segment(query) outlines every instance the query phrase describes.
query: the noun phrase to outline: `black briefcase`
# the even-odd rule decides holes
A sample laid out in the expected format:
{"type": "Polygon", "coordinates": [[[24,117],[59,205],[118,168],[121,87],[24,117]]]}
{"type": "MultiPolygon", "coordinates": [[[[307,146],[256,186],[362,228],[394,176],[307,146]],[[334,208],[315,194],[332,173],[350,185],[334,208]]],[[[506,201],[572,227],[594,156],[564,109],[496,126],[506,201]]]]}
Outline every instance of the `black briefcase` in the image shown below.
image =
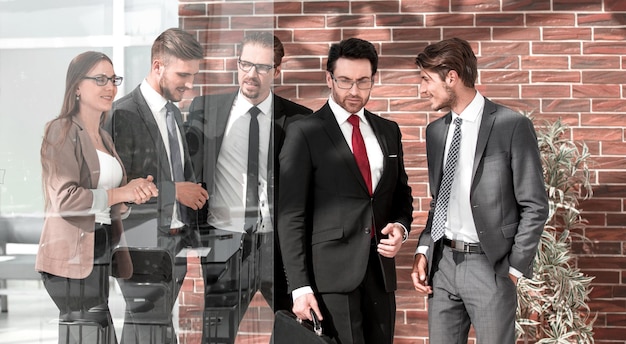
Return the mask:
{"type": "Polygon", "coordinates": [[[277,344],[292,344],[296,343],[301,344],[320,344],[337,343],[329,337],[323,334],[321,324],[314,312],[311,310],[312,316],[314,320],[312,325],[310,321],[300,321],[292,312],[281,310],[276,312],[275,316],[274,327],[270,343],[277,344]]]}

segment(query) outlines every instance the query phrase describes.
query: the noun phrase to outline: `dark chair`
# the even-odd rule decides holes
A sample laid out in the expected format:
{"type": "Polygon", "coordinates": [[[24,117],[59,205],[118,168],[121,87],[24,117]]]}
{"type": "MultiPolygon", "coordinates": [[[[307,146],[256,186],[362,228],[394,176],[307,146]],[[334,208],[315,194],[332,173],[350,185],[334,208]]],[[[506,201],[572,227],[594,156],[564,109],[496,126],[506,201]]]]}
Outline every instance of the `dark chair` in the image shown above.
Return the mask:
{"type": "Polygon", "coordinates": [[[173,278],[174,260],[168,251],[158,248],[149,248],[127,247],[133,263],[133,275],[128,279],[117,279],[126,303],[125,317],[121,343],[132,344],[154,343],[156,344],[176,342],[175,334],[172,321],[172,310],[176,300],[172,296],[172,292],[175,288],[175,279],[173,278]]]}

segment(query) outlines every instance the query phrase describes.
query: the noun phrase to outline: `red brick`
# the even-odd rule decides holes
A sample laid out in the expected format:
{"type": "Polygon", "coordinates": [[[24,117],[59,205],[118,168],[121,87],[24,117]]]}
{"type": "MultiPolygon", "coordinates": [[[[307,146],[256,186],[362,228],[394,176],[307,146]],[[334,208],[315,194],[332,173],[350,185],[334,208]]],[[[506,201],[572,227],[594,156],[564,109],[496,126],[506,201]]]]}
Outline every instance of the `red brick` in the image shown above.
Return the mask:
{"type": "Polygon", "coordinates": [[[178,8],[178,12],[180,17],[187,16],[205,16],[207,13],[206,5],[204,4],[180,4],[178,8]]]}
{"type": "Polygon", "coordinates": [[[620,27],[615,28],[595,28],[593,32],[594,32],[594,39],[599,41],[600,40],[606,40],[621,41],[626,35],[626,28],[620,27]]]}
{"type": "Polygon", "coordinates": [[[337,16],[329,16],[327,19],[327,26],[332,28],[333,27],[345,28],[350,27],[374,27],[375,23],[374,16],[372,15],[341,15],[337,16]]]}
{"type": "Polygon", "coordinates": [[[575,26],[576,21],[576,17],[574,13],[530,13],[525,16],[527,26],[552,27],[558,26],[567,27],[571,27],[575,26]]]}
{"type": "Polygon", "coordinates": [[[308,1],[304,1],[302,14],[313,13],[326,13],[331,14],[346,13],[350,13],[350,6],[349,2],[343,1],[318,1],[314,2],[308,1]]]}
{"type": "MultiPolygon", "coordinates": [[[[453,27],[461,27],[459,26],[468,27],[466,26],[473,27],[474,25],[474,21],[475,17],[471,14],[455,13],[446,13],[442,14],[426,14],[424,22],[425,22],[425,26],[430,27],[444,26],[453,27]]],[[[465,39],[469,39],[464,36],[461,36],[465,39]]]]}
{"type": "Polygon", "coordinates": [[[376,26],[379,27],[416,27],[420,27],[424,25],[424,15],[420,14],[399,14],[391,15],[381,14],[376,16],[376,26]]]}
{"type": "Polygon", "coordinates": [[[581,74],[578,72],[561,72],[557,73],[550,71],[532,71],[532,77],[531,82],[536,83],[542,82],[571,83],[576,83],[580,82],[581,78],[581,74]]]}
{"type": "MultiPolygon", "coordinates": [[[[267,4],[268,13],[274,13],[278,15],[287,14],[300,14],[302,11],[302,7],[303,5],[301,1],[272,1],[267,4]]],[[[257,3],[257,10],[259,6],[257,3]]]]}
{"type": "MultiPolygon", "coordinates": [[[[623,115],[626,110],[626,100],[618,99],[592,99],[592,111],[597,112],[617,112],[621,114],[623,119],[623,115]]],[[[618,123],[612,123],[615,125],[621,122],[616,122],[618,123]]]]}
{"type": "Polygon", "coordinates": [[[371,1],[367,1],[359,2],[355,1],[351,2],[351,9],[352,13],[363,13],[367,14],[376,13],[376,14],[389,13],[397,14],[400,8],[400,0],[389,0],[375,1],[369,0],[371,1]]]}
{"type": "Polygon", "coordinates": [[[304,28],[310,29],[317,28],[325,28],[325,17],[320,15],[314,16],[310,14],[304,22],[300,17],[296,16],[279,16],[277,19],[277,28],[287,28],[291,29],[304,28]]]}
{"type": "Polygon", "coordinates": [[[517,11],[521,12],[528,11],[543,11],[550,10],[550,2],[546,1],[522,0],[502,0],[502,10],[507,12],[512,11],[517,11]]]}
{"type": "Polygon", "coordinates": [[[254,13],[253,8],[254,10],[253,2],[224,2],[222,3],[216,3],[208,4],[207,7],[208,14],[212,16],[227,16],[244,15],[249,16],[254,13]]]}
{"type": "Polygon", "coordinates": [[[583,54],[590,54],[588,55],[596,54],[617,55],[621,55],[626,54],[626,43],[620,42],[583,42],[583,54]]]}
{"type": "Polygon", "coordinates": [[[418,51],[420,51],[431,41],[437,41],[441,39],[441,32],[439,29],[431,28],[409,28],[394,28],[392,31],[392,41],[412,41],[419,43],[418,51]]]}
{"type": "Polygon", "coordinates": [[[482,94],[494,98],[520,98],[520,90],[519,86],[513,85],[491,84],[485,85],[478,85],[477,90],[482,94]]]}
{"type": "Polygon", "coordinates": [[[391,35],[391,29],[387,29],[373,28],[369,29],[365,28],[356,28],[354,29],[343,29],[343,37],[347,38],[352,37],[360,38],[365,40],[372,41],[390,41],[391,35]]]}
{"type": "Polygon", "coordinates": [[[570,87],[569,85],[522,85],[522,98],[541,98],[545,97],[554,98],[569,98],[571,94],[570,87]]]}
{"type": "Polygon", "coordinates": [[[508,84],[515,83],[513,84],[526,83],[529,81],[529,72],[525,71],[481,71],[479,79],[481,83],[487,83],[508,84]]]}
{"type": "Polygon", "coordinates": [[[449,12],[448,2],[444,2],[439,0],[422,0],[418,1],[402,1],[401,6],[400,13],[420,13],[443,12],[449,12]]]}
{"type": "Polygon", "coordinates": [[[625,2],[621,0],[604,0],[604,4],[606,11],[612,12],[621,11],[626,11],[626,2],[625,2]]]}
{"type": "Polygon", "coordinates": [[[498,56],[491,55],[487,56],[482,56],[478,58],[478,70],[491,69],[519,69],[519,65],[518,58],[514,56],[498,56]]]}
{"type": "Polygon", "coordinates": [[[493,32],[493,40],[518,40],[522,41],[535,40],[539,40],[541,37],[541,33],[539,28],[514,28],[516,29],[495,27],[496,28],[492,28],[493,32]]]}
{"type": "Polygon", "coordinates": [[[626,21],[626,14],[622,13],[597,13],[589,14],[579,13],[578,16],[578,25],[581,26],[599,27],[604,26],[619,26],[626,21]]]}
{"type": "Polygon", "coordinates": [[[481,42],[481,49],[480,53],[483,55],[512,55],[516,56],[520,55],[522,56],[530,54],[530,44],[527,42],[481,42]]]}
{"type": "Polygon", "coordinates": [[[527,70],[553,69],[565,70],[570,68],[570,64],[569,59],[565,56],[558,56],[550,55],[546,56],[542,55],[540,56],[523,56],[521,60],[521,65],[522,69],[527,70]]]}
{"type": "Polygon", "coordinates": [[[597,1],[591,0],[553,0],[553,6],[554,10],[561,11],[569,11],[573,10],[584,11],[598,11],[602,9],[601,5],[597,1]]]}
{"type": "Polygon", "coordinates": [[[576,55],[581,53],[581,47],[580,43],[574,42],[534,42],[532,52],[534,54],[546,54],[569,55],[576,55]]]}
{"type": "Polygon", "coordinates": [[[626,156],[626,144],[623,142],[604,142],[602,148],[602,155],[619,155],[626,156]]]}
{"type": "MultiPolygon", "coordinates": [[[[575,98],[619,98],[621,94],[620,95],[621,87],[618,85],[572,85],[572,96],[575,98]]],[[[602,111],[600,106],[592,106],[592,111],[602,111]]],[[[608,111],[619,111],[619,108],[614,108],[608,111]]],[[[609,105],[616,105],[614,104],[606,104],[609,105]]]]}
{"type": "Polygon", "coordinates": [[[543,29],[543,39],[547,41],[548,40],[560,41],[567,40],[590,40],[592,36],[592,30],[589,28],[563,27],[564,28],[551,28],[547,27],[543,29]]]}
{"type": "Polygon", "coordinates": [[[621,68],[620,61],[620,56],[571,56],[571,67],[574,69],[612,69],[617,70],[621,68]]]}
{"type": "Polygon", "coordinates": [[[524,15],[521,13],[494,13],[482,14],[478,13],[476,16],[476,26],[479,27],[485,27],[483,26],[491,27],[506,26],[504,27],[520,26],[524,26],[524,15]]]}
{"type": "Polygon", "coordinates": [[[500,11],[500,0],[464,0],[466,1],[451,2],[451,8],[453,12],[472,12],[495,11],[500,11]]]}

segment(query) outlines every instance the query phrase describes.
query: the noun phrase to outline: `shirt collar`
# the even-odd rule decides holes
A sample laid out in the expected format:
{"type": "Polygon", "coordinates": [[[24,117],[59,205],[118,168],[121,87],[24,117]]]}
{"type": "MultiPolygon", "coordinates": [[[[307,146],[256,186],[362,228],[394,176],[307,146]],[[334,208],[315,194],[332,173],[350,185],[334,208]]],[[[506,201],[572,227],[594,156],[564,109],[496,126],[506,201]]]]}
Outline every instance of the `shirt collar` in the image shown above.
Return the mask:
{"type": "Polygon", "coordinates": [[[147,104],[153,113],[153,114],[157,114],[161,112],[167,103],[168,101],[160,94],[150,86],[150,85],[145,78],[140,85],[140,89],[143,96],[147,104]]]}
{"type": "MultiPolygon", "coordinates": [[[[237,110],[237,113],[246,114],[253,105],[242,95],[242,94],[240,89],[234,103],[233,107],[237,110]]],[[[260,103],[256,105],[259,109],[263,115],[270,115],[272,112],[272,108],[273,95],[271,91],[268,96],[260,103]]]]}
{"type": "MultiPolygon", "coordinates": [[[[331,95],[328,101],[330,107],[337,121],[340,125],[346,122],[352,114],[347,111],[336,102],[331,95]]],[[[357,115],[362,123],[367,123],[364,116],[364,108],[362,108],[354,115],[357,115]]]]}
{"type": "Polygon", "coordinates": [[[477,122],[482,114],[484,108],[485,100],[483,96],[476,90],[476,94],[474,98],[470,103],[460,114],[456,114],[452,112],[454,120],[455,115],[461,117],[465,123],[465,121],[473,122],[477,122]]]}

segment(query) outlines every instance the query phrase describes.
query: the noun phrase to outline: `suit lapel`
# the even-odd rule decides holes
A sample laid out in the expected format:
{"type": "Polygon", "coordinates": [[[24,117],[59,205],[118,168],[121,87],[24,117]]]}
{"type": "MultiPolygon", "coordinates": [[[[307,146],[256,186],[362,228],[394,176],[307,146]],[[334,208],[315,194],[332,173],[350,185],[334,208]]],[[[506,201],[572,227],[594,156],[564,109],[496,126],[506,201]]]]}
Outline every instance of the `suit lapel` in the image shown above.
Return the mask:
{"type": "Polygon", "coordinates": [[[383,168],[380,180],[379,180],[375,190],[373,190],[374,195],[379,188],[384,182],[387,177],[386,171],[390,170],[386,166],[389,154],[389,146],[388,138],[385,134],[385,127],[381,126],[381,122],[376,119],[374,114],[366,110],[365,111],[365,116],[373,131],[376,137],[383,154],[383,168]]]}
{"type": "Polygon", "coordinates": [[[452,117],[450,112],[445,115],[441,121],[434,122],[431,130],[431,134],[428,140],[432,140],[433,144],[433,149],[435,150],[432,155],[432,167],[428,167],[433,169],[433,174],[430,178],[434,178],[434,184],[437,188],[436,192],[438,193],[438,189],[442,177],[444,165],[443,167],[445,150],[447,135],[452,117]]]}
{"type": "Polygon", "coordinates": [[[496,109],[494,104],[485,98],[485,103],[482,116],[481,123],[479,130],[476,149],[473,166],[472,173],[472,183],[479,164],[481,160],[485,150],[490,134],[492,128],[495,120],[495,113],[496,109]]]}
{"type": "Polygon", "coordinates": [[[359,169],[353,154],[348,145],[344,136],[328,103],[326,103],[319,112],[322,120],[322,124],[329,137],[336,149],[341,160],[345,162],[348,168],[359,182],[365,192],[369,193],[367,186],[359,169]]]}
{"type": "MultiPolygon", "coordinates": [[[[140,87],[137,87],[133,92],[133,98],[137,106],[141,120],[144,122],[153,143],[156,143],[156,157],[168,156],[166,152],[167,152],[157,124],[153,114],[140,91],[140,87]]],[[[172,180],[169,163],[169,159],[157,159],[159,162],[159,172],[162,174],[161,179],[168,180],[172,180]]]]}
{"type": "Polygon", "coordinates": [[[90,178],[91,188],[96,188],[99,182],[100,170],[99,160],[97,154],[96,149],[91,140],[87,131],[83,129],[82,124],[76,119],[73,123],[78,127],[77,134],[83,157],[84,160],[87,165],[88,171],[90,171],[90,178]]]}

